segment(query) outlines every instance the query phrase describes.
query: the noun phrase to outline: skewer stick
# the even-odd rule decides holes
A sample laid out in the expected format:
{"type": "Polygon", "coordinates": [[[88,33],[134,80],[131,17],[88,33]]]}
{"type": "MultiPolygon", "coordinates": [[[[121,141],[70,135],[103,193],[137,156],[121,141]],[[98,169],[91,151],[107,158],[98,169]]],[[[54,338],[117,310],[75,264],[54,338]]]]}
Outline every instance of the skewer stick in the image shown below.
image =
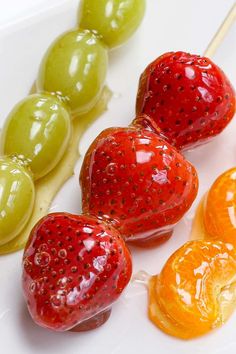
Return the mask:
{"type": "Polygon", "coordinates": [[[205,56],[210,58],[213,57],[218,48],[221,44],[223,40],[228,32],[230,28],[236,19],[236,2],[235,2],[225,19],[210,43],[204,53],[205,56]]]}

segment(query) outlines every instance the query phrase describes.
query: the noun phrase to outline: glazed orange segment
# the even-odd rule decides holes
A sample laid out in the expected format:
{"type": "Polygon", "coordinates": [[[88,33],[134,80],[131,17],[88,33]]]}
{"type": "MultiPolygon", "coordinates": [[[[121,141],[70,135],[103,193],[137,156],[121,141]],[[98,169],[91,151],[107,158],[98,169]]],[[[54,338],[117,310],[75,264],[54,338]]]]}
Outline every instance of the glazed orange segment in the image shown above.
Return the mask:
{"type": "Polygon", "coordinates": [[[149,282],[149,317],[153,323],[166,333],[176,337],[187,339],[202,335],[224,323],[228,318],[236,306],[236,250],[232,245],[221,242],[213,242],[201,240],[188,242],[174,253],[168,260],[162,270],[160,275],[152,277],[149,282]]]}
{"type": "Polygon", "coordinates": [[[208,235],[208,239],[217,240],[234,243],[236,246],[236,168],[232,168],[220,176],[213,184],[209,191],[205,201],[204,208],[203,219],[205,228],[208,235]]]}

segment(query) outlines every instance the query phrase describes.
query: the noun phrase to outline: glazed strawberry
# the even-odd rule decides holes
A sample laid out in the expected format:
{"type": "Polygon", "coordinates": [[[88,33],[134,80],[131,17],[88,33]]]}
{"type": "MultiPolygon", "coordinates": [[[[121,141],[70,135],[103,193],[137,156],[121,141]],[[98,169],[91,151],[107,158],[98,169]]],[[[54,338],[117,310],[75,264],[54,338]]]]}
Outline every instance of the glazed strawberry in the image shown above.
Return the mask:
{"type": "Polygon", "coordinates": [[[41,326],[58,331],[65,331],[75,327],[76,331],[88,330],[99,326],[108,319],[112,303],[116,301],[129,281],[131,276],[132,267],[130,254],[118,231],[96,219],[85,215],[78,216],[65,213],[50,214],[39,221],[32,231],[24,253],[23,262],[23,289],[30,313],[34,321],[41,326]]]}
{"type": "Polygon", "coordinates": [[[198,188],[198,179],[194,167],[179,153],[170,145],[156,134],[147,130],[130,127],[128,128],[111,128],[104,131],[99,135],[90,147],[85,157],[81,171],[80,180],[82,190],[83,206],[83,211],[108,222],[118,229],[126,241],[130,241],[140,246],[151,246],[167,239],[172,233],[174,226],[190,207],[196,196],[198,188]]]}
{"type": "Polygon", "coordinates": [[[233,88],[223,71],[208,58],[181,52],[163,54],[147,67],[141,76],[139,86],[136,105],[136,115],[145,114],[152,118],[170,143],[179,149],[185,149],[202,144],[218,134],[224,129],[234,116],[235,110],[235,93],[233,88]]]}

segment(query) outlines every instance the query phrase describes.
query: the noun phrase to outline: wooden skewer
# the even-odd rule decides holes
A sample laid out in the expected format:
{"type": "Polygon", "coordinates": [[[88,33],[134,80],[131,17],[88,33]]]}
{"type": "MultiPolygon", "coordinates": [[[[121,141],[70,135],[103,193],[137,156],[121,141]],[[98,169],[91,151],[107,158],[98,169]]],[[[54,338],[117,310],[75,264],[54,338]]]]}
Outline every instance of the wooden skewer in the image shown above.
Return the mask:
{"type": "Polygon", "coordinates": [[[222,42],[224,38],[228,32],[230,28],[236,19],[236,2],[235,2],[225,19],[210,43],[204,53],[205,56],[210,58],[213,57],[218,48],[222,42]]]}

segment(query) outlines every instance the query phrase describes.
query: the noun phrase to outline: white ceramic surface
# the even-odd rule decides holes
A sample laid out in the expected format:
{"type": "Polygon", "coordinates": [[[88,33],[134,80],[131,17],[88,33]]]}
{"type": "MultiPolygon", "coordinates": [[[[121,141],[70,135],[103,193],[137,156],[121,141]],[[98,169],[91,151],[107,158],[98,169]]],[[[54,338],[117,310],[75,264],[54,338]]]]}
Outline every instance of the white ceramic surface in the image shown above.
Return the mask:
{"type": "MultiPolygon", "coordinates": [[[[6,354],[78,354],[144,354],[154,353],[167,354],[198,354],[202,353],[215,354],[232,354],[236,352],[236,312],[223,328],[201,338],[185,342],[167,336],[154,327],[146,317],[146,289],[139,285],[131,284],[118,303],[114,305],[112,316],[104,326],[92,332],[80,334],[70,333],[52,333],[34,325],[25,308],[20,285],[21,263],[22,251],[16,254],[0,257],[0,352],[6,354]]],[[[147,0],[147,10],[145,19],[137,34],[123,47],[111,53],[107,83],[114,93],[107,112],[94,123],[84,135],[79,145],[80,153],[84,154],[90,143],[101,130],[110,126],[126,125],[133,119],[136,92],[139,75],[148,63],[162,53],[171,50],[184,50],[201,54],[204,50],[235,0],[147,0]]],[[[75,25],[78,0],[36,0],[10,0],[6,7],[6,0],[0,0],[0,119],[1,125],[12,106],[27,94],[36,76],[39,63],[44,51],[57,35],[75,25]]],[[[132,248],[134,263],[134,273],[141,269],[154,273],[158,273],[170,254],[187,240],[192,219],[197,202],[219,173],[236,164],[236,118],[222,135],[209,144],[194,151],[188,153],[188,157],[197,167],[200,179],[200,189],[198,199],[190,211],[178,225],[171,240],[157,249],[143,251],[132,248]]],[[[53,202],[52,211],[80,212],[80,193],[78,176],[81,158],[76,169],[76,174],[62,189],[53,202]]],[[[236,23],[214,58],[228,74],[236,87],[236,23]]]]}

